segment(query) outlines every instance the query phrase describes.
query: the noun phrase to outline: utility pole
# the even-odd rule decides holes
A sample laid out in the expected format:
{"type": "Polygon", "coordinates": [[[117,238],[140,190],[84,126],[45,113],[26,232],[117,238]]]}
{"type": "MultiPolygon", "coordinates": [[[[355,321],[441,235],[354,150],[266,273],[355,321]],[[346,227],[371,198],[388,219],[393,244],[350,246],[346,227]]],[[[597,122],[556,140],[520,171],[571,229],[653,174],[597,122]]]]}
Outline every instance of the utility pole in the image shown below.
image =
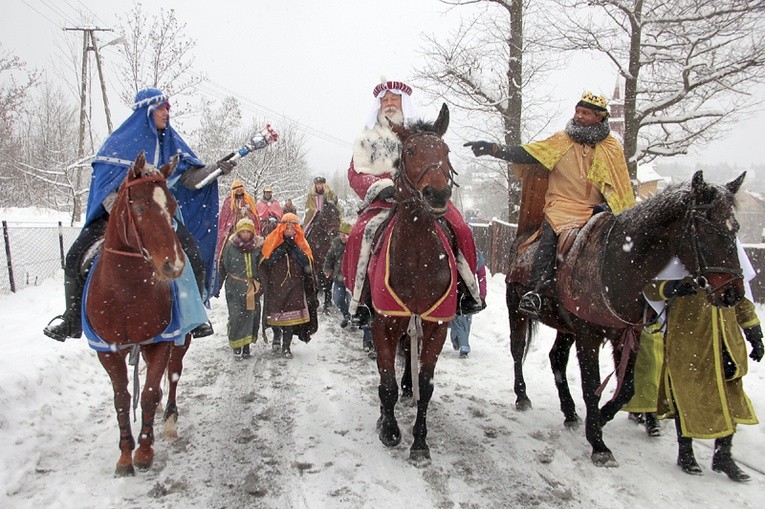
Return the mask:
{"type": "MultiPolygon", "coordinates": [[[[88,52],[92,50],[95,54],[105,111],[108,133],[112,134],[112,126],[104,78],[95,35],[95,31],[113,31],[109,28],[87,27],[64,27],[63,31],[81,31],[83,35],[83,45],[80,98],[80,119],[78,153],[78,159],[82,160],[84,156],[84,149],[85,129],[87,114],[87,84],[88,52]]],[[[79,221],[81,216],[81,201],[79,191],[82,184],[82,168],[77,168],[75,175],[75,183],[73,191],[73,208],[72,221],[79,221]]]]}

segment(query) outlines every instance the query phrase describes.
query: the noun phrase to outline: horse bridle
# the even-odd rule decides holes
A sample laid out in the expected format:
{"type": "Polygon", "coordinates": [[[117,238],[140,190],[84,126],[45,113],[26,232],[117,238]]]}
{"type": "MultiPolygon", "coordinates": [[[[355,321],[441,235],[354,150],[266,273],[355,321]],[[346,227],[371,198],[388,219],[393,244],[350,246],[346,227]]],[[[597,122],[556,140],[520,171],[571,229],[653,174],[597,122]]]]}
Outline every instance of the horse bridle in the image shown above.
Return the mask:
{"type": "MultiPolygon", "coordinates": [[[[138,245],[136,247],[137,251],[130,251],[104,247],[105,250],[111,253],[126,256],[142,258],[151,264],[152,258],[142,239],[140,234],[135,225],[135,219],[132,212],[130,192],[132,187],[141,184],[161,182],[165,180],[161,173],[156,172],[124,183],[123,185],[127,191],[126,204],[127,218],[125,227],[130,229],[130,231],[137,240],[138,245]]],[[[124,233],[124,238],[127,244],[128,238],[128,233],[127,229],[124,233]]]]}
{"type": "Polygon", "coordinates": [[[416,202],[430,208],[422,193],[417,187],[420,182],[430,171],[435,170],[441,171],[447,179],[450,191],[455,186],[459,187],[454,178],[457,174],[447,156],[445,163],[441,160],[426,167],[420,174],[415,183],[412,181],[407,174],[403,156],[407,146],[414,140],[423,136],[430,136],[437,139],[439,143],[444,143],[442,139],[435,133],[428,131],[424,131],[413,135],[406,140],[402,145],[401,156],[397,175],[397,179],[401,180],[405,188],[413,195],[402,202],[416,202]]]}
{"type": "Polygon", "coordinates": [[[697,204],[694,198],[686,214],[686,218],[680,241],[682,243],[686,235],[690,235],[692,251],[695,265],[691,275],[697,286],[708,294],[712,294],[732,284],[739,279],[743,279],[743,270],[740,268],[733,268],[718,266],[713,266],[708,264],[699,245],[698,230],[699,228],[697,223],[699,219],[698,211],[711,209],[714,204],[697,204]],[[715,287],[710,285],[705,273],[717,273],[730,275],[723,282],[715,287]]]}

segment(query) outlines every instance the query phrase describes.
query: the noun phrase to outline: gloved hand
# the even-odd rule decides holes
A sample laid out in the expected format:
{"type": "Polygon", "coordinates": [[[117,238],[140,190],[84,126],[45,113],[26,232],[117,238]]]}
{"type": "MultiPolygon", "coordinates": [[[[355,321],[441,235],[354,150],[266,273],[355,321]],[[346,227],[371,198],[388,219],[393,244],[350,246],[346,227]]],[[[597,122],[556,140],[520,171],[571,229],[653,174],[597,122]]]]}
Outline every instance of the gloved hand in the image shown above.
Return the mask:
{"type": "Polygon", "coordinates": [[[486,301],[483,297],[481,300],[481,308],[482,310],[486,309],[487,306],[486,301]]]}
{"type": "Polygon", "coordinates": [[[222,160],[217,163],[218,168],[222,171],[223,175],[228,175],[234,168],[238,163],[235,161],[226,160],[222,160]]]}
{"type": "Polygon", "coordinates": [[[752,345],[752,350],[749,357],[757,362],[761,361],[765,352],[765,346],[763,346],[763,334],[760,324],[743,330],[747,341],[752,345]]]}
{"type": "Polygon", "coordinates": [[[389,186],[384,188],[378,193],[377,198],[384,200],[389,200],[394,198],[395,191],[395,187],[393,186],[389,186]]]}
{"type": "Polygon", "coordinates": [[[682,297],[692,295],[696,293],[698,288],[695,282],[688,278],[683,278],[685,279],[668,281],[663,288],[663,292],[666,297],[673,297],[677,296],[682,297]]]}
{"type": "Polygon", "coordinates": [[[292,251],[293,249],[297,247],[297,245],[295,239],[291,237],[285,237],[284,240],[284,244],[286,247],[288,251],[292,251]]]}
{"type": "Polygon", "coordinates": [[[593,209],[593,213],[591,214],[595,215],[601,212],[607,212],[611,213],[613,211],[612,210],[606,201],[596,205],[592,207],[593,209]]]}
{"type": "Polygon", "coordinates": [[[497,148],[495,143],[484,141],[474,141],[472,142],[468,142],[463,145],[465,147],[470,147],[473,152],[475,156],[492,155],[496,154],[497,148]]]}

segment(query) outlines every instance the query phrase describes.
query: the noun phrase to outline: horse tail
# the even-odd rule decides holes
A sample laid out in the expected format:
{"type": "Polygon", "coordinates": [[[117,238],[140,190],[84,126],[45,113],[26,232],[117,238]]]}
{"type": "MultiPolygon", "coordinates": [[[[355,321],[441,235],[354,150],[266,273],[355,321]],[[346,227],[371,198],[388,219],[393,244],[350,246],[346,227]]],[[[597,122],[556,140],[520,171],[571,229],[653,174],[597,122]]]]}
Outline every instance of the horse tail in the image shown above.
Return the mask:
{"type": "Polygon", "coordinates": [[[526,320],[525,337],[526,335],[525,347],[523,353],[522,362],[525,362],[526,358],[532,344],[532,340],[537,333],[539,328],[539,324],[538,320],[528,319],[526,320]]]}

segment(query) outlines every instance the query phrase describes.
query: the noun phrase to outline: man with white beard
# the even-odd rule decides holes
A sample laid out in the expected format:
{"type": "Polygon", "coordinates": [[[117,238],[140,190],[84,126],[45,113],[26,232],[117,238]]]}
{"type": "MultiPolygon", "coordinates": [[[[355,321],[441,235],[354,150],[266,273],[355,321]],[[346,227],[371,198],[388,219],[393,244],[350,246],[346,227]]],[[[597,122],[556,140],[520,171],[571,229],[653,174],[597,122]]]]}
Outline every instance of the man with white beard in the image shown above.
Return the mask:
{"type": "MultiPolygon", "coordinates": [[[[383,81],[373,88],[374,102],[364,129],[354,144],[354,153],[348,172],[349,184],[363,201],[363,207],[349,236],[343,261],[343,273],[346,285],[352,295],[349,311],[353,314],[352,322],[359,326],[367,325],[371,317],[371,305],[368,287],[365,289],[366,272],[375,233],[380,225],[387,219],[394,202],[394,179],[401,154],[401,142],[390,127],[389,121],[400,125],[416,119],[417,113],[411,100],[412,88],[401,81],[383,81]]],[[[474,276],[476,267],[476,249],[470,228],[450,200],[444,219],[448,222],[456,238],[458,249],[457,253],[460,293],[457,314],[471,314],[480,311],[482,307],[477,284],[474,276]]]]}

